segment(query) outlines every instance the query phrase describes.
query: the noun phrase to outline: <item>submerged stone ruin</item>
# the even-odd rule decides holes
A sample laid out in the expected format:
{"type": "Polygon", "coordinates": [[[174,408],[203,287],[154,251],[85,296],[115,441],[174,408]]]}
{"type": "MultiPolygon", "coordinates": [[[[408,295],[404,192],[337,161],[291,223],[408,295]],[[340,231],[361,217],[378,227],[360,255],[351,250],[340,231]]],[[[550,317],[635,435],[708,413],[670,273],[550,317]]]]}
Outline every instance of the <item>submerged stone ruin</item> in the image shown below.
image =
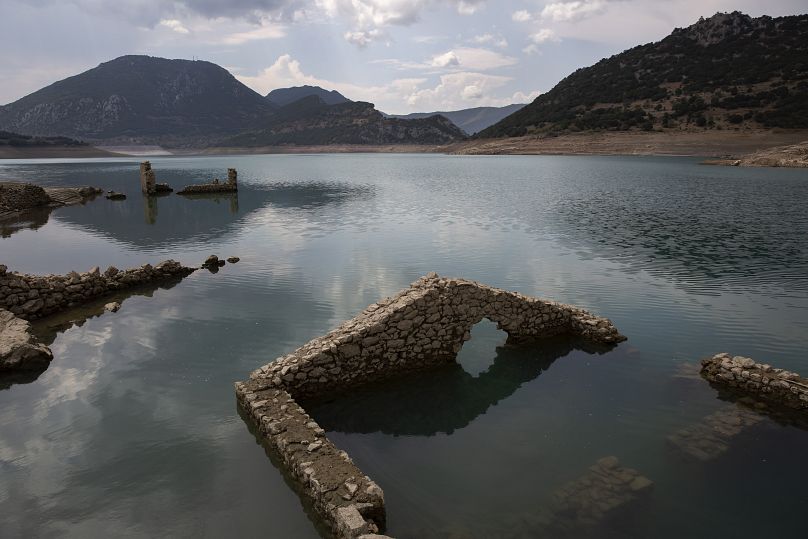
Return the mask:
{"type": "Polygon", "coordinates": [[[102,273],[97,267],[86,273],[72,272],[66,275],[31,275],[8,272],[6,266],[0,264],[0,371],[35,369],[42,369],[52,358],[51,351],[32,336],[29,321],[37,319],[129,289],[183,278],[197,269],[187,267],[173,260],[167,260],[154,266],[147,264],[140,267],[123,270],[111,267],[102,273]]]}
{"type": "Polygon", "coordinates": [[[325,432],[297,402],[319,398],[364,384],[453,362],[474,325],[487,317],[507,333],[509,342],[526,341],[563,334],[580,337],[597,344],[614,344],[625,340],[610,321],[576,307],[493,288],[473,281],[443,278],[432,272],[396,295],[369,306],[359,315],[324,336],[314,339],[297,350],[254,371],[248,381],[235,383],[235,387],[241,410],[257,427],[259,437],[276,452],[289,475],[295,479],[318,513],[340,538],[352,538],[384,531],[386,518],[384,496],[380,487],[355,466],[348,455],[334,446],[325,436],[325,432]]]}
{"type": "Polygon", "coordinates": [[[179,194],[196,194],[219,193],[230,193],[238,191],[237,172],[236,168],[229,168],[226,182],[222,184],[218,178],[216,178],[211,183],[201,184],[197,184],[186,186],[177,193],[179,194]]]}
{"type": "Polygon", "coordinates": [[[808,380],[793,372],[758,363],[750,358],[722,353],[702,361],[701,375],[712,384],[725,387],[771,404],[803,412],[808,412],[808,380]]]}
{"type": "Polygon", "coordinates": [[[141,190],[144,195],[151,196],[163,193],[169,193],[174,190],[166,183],[160,184],[156,183],[156,176],[149,161],[145,161],[140,163],[140,176],[141,190]]]}
{"type": "Polygon", "coordinates": [[[749,428],[765,420],[761,415],[740,405],[729,405],[703,418],[699,421],[668,436],[667,440],[670,445],[675,448],[686,458],[704,462],[710,461],[719,457],[729,450],[733,439],[749,428]]]}

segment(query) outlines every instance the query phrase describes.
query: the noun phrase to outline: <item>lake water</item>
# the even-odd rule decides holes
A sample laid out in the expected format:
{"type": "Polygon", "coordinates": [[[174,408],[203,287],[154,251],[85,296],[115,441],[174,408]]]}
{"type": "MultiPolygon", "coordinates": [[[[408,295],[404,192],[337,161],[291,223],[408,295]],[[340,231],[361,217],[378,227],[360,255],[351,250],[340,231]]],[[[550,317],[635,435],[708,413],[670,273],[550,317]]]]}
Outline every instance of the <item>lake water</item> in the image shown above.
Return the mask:
{"type": "Polygon", "coordinates": [[[799,170],[705,167],[688,158],[393,155],[374,154],[151,158],[159,181],[179,187],[239,169],[238,197],[183,198],[176,195],[147,200],[140,195],[136,159],[0,162],[0,178],[50,185],[94,185],[127,193],[125,202],[104,200],[39,214],[23,223],[1,223],[0,262],[22,273],[62,273],[99,266],[129,267],[171,258],[195,266],[210,254],[242,257],[216,274],[200,270],[177,285],[128,297],[117,314],[104,314],[91,305],[86,323],[54,333],[38,328],[52,344],[55,360],[38,378],[0,382],[0,537],[318,537],[324,532],[238,416],[232,383],[258,366],[291,351],[430,271],[578,305],[611,319],[630,340],[603,354],[568,339],[553,339],[538,347],[504,347],[501,333],[482,322],[453,367],[370,388],[311,409],[324,428],[385,491],[390,535],[398,537],[532,537],[540,535],[555,491],[582,476],[600,458],[611,455],[655,482],[644,499],[586,532],[598,537],[805,537],[804,508],[808,502],[808,432],[767,418],[730,439],[725,452],[706,462],[688,459],[667,437],[733,405],[693,373],[698,359],[724,350],[808,374],[808,173],[799,170]]]}

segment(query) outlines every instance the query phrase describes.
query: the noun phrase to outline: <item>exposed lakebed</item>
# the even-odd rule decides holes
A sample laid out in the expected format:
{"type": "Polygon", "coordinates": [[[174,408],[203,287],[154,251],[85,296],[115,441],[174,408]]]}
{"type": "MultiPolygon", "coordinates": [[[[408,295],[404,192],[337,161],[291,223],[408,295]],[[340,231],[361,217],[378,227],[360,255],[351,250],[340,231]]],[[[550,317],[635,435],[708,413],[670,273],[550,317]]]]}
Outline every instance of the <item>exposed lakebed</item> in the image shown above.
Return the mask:
{"type": "Polygon", "coordinates": [[[242,258],[215,275],[199,271],[174,287],[127,299],[119,313],[98,316],[55,336],[51,367],[31,383],[13,383],[0,393],[0,527],[14,535],[164,535],[318,537],[318,528],[237,413],[231,382],[354,316],[367,305],[402,288],[429,271],[475,279],[494,286],[582,306],[611,320],[630,339],[608,353],[593,353],[574,341],[554,339],[541,348],[501,347],[502,336],[486,325],[478,326],[461,353],[461,365],[372,387],[309,409],[325,429],[385,491],[390,535],[398,537],[531,537],[541,528],[554,493],[585,475],[597,460],[613,455],[655,483],[643,504],[596,529],[599,537],[675,537],[708,534],[715,537],[800,536],[808,475],[801,457],[808,448],[808,432],[764,418],[728,439],[726,451],[706,463],[690,458],[667,438],[731,407],[686,364],[724,350],[806,374],[808,370],[808,179],[803,171],[702,167],[693,159],[596,157],[473,157],[378,155],[293,155],[151,159],[158,180],[178,187],[220,176],[230,166],[239,170],[239,193],[186,199],[175,195],[146,199],[139,194],[138,160],[8,161],[0,164],[0,180],[23,180],[48,185],[93,185],[129,194],[125,201],[96,200],[84,206],[62,208],[10,228],[0,243],[0,262],[22,273],[63,273],[97,266],[129,267],[170,258],[196,265],[211,253],[242,258]]]}

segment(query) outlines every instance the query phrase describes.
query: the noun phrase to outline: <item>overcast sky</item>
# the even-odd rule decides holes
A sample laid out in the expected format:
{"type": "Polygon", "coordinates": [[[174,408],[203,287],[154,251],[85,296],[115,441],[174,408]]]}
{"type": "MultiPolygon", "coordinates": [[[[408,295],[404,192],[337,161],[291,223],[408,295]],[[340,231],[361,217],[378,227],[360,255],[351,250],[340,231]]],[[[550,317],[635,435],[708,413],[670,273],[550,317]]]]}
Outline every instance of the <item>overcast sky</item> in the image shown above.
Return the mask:
{"type": "Polygon", "coordinates": [[[0,44],[3,52],[0,67],[0,103],[9,103],[46,85],[124,54],[143,54],[171,58],[197,58],[212,61],[230,70],[238,79],[262,94],[277,87],[312,84],[338,90],[351,99],[370,101],[387,113],[444,110],[530,101],[572,71],[638,44],[661,39],[675,27],[686,26],[718,11],[740,10],[755,16],[766,14],[775,16],[808,12],[807,0],[579,0],[575,1],[495,0],[0,0],[0,44]]]}

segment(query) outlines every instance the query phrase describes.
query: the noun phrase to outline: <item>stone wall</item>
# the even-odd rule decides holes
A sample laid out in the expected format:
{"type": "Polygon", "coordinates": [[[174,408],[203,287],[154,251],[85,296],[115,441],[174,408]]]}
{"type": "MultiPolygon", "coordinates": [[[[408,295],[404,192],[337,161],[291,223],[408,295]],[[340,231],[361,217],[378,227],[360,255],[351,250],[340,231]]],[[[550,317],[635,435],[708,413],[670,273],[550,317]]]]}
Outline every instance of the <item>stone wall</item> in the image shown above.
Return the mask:
{"type": "Polygon", "coordinates": [[[233,168],[228,168],[228,180],[224,183],[220,183],[218,178],[214,179],[213,182],[205,184],[197,184],[186,186],[177,193],[180,194],[193,194],[216,193],[228,193],[237,192],[238,188],[237,177],[237,170],[233,168]]]}
{"type": "Polygon", "coordinates": [[[150,161],[145,161],[140,163],[140,181],[142,193],[148,195],[155,193],[156,179],[155,172],[152,170],[150,161]]]}
{"type": "Polygon", "coordinates": [[[760,399],[766,401],[790,408],[803,411],[808,411],[808,380],[795,373],[765,364],[756,363],[753,359],[739,356],[734,357],[725,352],[703,360],[701,370],[702,376],[715,385],[725,386],[760,399]]]}
{"type": "Polygon", "coordinates": [[[22,319],[33,320],[111,293],[115,291],[174,278],[187,276],[195,270],[172,260],[168,260],[153,266],[146,264],[137,268],[122,270],[110,266],[103,274],[97,267],[86,273],[72,272],[66,275],[31,275],[8,272],[6,266],[0,265],[0,309],[5,309],[22,319]]]}
{"type": "Polygon", "coordinates": [[[563,334],[579,336],[596,343],[611,344],[626,340],[608,320],[572,306],[493,288],[468,280],[442,278],[432,272],[398,294],[369,306],[361,314],[324,336],[311,341],[297,350],[254,371],[248,381],[236,383],[236,392],[242,408],[258,427],[260,435],[269,446],[277,449],[291,474],[296,477],[322,517],[340,537],[354,537],[384,529],[385,517],[384,499],[381,489],[354,467],[345,467],[348,458],[324,438],[322,430],[295,402],[327,395],[410,371],[424,369],[454,361],[464,341],[469,339],[471,327],[486,317],[497,323],[499,328],[507,332],[510,341],[523,341],[563,334]]]}

